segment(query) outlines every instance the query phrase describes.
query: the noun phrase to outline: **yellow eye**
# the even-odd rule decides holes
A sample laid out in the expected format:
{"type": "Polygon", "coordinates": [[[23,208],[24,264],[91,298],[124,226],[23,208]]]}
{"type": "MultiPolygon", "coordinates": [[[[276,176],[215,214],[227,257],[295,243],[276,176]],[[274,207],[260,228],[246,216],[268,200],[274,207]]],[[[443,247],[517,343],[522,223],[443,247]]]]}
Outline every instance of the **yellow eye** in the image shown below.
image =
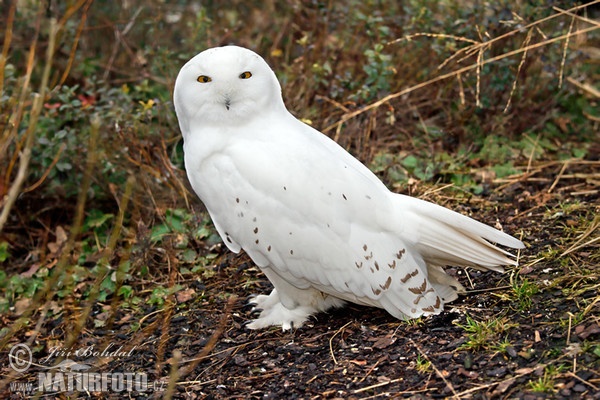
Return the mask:
{"type": "Polygon", "coordinates": [[[247,79],[251,77],[252,75],[252,73],[248,71],[241,73],[239,77],[241,79],[247,79]]]}
{"type": "Polygon", "coordinates": [[[211,82],[212,80],[209,76],[201,75],[197,77],[197,80],[198,82],[203,83],[211,82]]]}

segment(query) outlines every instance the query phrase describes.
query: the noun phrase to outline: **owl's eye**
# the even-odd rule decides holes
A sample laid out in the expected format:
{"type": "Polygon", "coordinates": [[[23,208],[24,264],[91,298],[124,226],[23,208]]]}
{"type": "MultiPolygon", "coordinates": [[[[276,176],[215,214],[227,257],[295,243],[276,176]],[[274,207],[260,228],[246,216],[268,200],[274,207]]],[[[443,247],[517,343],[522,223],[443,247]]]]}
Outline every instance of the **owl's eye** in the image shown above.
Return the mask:
{"type": "Polygon", "coordinates": [[[248,71],[246,71],[241,74],[240,74],[239,78],[242,79],[247,79],[251,77],[252,75],[252,73],[248,71]]]}
{"type": "Polygon", "coordinates": [[[201,83],[207,83],[213,81],[211,80],[213,79],[208,76],[204,75],[200,75],[199,77],[198,75],[197,81],[201,83]]]}

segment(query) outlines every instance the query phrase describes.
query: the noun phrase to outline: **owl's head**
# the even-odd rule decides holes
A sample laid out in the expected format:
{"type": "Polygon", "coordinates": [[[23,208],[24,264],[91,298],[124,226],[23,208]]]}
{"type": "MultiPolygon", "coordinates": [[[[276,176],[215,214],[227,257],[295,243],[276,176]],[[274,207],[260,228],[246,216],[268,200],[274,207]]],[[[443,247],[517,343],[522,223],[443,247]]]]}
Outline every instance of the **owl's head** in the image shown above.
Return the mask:
{"type": "Polygon", "coordinates": [[[279,108],[284,108],[280,85],[274,73],[262,57],[250,50],[236,46],[226,46],[207,49],[189,60],[181,69],[176,80],[174,92],[174,105],[184,136],[188,134],[191,126],[208,126],[223,125],[230,126],[246,122],[257,116],[263,116],[265,112],[275,111],[279,108]]]}

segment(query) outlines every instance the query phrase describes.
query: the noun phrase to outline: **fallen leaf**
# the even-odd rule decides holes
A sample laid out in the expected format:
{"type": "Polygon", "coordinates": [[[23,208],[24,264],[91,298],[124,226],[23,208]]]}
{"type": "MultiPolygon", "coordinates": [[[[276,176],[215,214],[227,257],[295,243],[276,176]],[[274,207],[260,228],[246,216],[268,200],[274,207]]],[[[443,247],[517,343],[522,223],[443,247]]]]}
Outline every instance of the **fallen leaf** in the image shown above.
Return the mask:
{"type": "Polygon", "coordinates": [[[386,348],[395,343],[396,339],[388,336],[384,336],[386,337],[381,337],[376,340],[373,346],[378,349],[382,349],[386,348]]]}
{"type": "Polygon", "coordinates": [[[534,368],[531,368],[527,367],[525,368],[521,368],[516,370],[515,373],[519,375],[524,374],[528,374],[534,371],[534,368]]]}
{"type": "Polygon", "coordinates": [[[68,237],[65,230],[61,226],[57,226],[55,233],[56,235],[56,243],[60,245],[64,244],[67,241],[68,237]]]}
{"type": "Polygon", "coordinates": [[[130,314],[125,314],[118,322],[118,324],[123,324],[127,322],[132,319],[132,315],[130,314]]]}
{"type": "Polygon", "coordinates": [[[457,370],[457,374],[462,375],[469,378],[473,379],[477,379],[479,376],[479,374],[477,372],[473,371],[468,371],[462,367],[461,367],[457,370]]]}
{"type": "Polygon", "coordinates": [[[496,395],[501,394],[505,392],[514,384],[515,380],[516,379],[512,378],[501,382],[498,384],[496,389],[493,393],[493,395],[496,395]]]}
{"type": "Polygon", "coordinates": [[[56,241],[54,242],[50,242],[46,245],[51,252],[51,253],[55,255],[58,254],[63,244],[67,241],[68,237],[66,231],[61,226],[57,226],[56,230],[55,231],[56,241]]]}
{"type": "Polygon", "coordinates": [[[23,314],[27,309],[31,303],[31,299],[29,298],[21,298],[15,302],[15,307],[14,305],[15,311],[15,315],[19,316],[23,314]]]}
{"type": "Polygon", "coordinates": [[[578,332],[578,336],[582,339],[586,339],[591,335],[600,333],[600,325],[597,323],[592,323],[583,330],[580,332],[578,332]]]}
{"type": "Polygon", "coordinates": [[[36,273],[40,266],[40,264],[39,263],[35,263],[31,265],[31,266],[28,270],[20,274],[20,276],[26,278],[30,278],[36,273]]]}
{"type": "Polygon", "coordinates": [[[176,293],[176,298],[179,303],[183,303],[193,299],[196,293],[194,289],[193,288],[190,288],[183,290],[176,293]]]}

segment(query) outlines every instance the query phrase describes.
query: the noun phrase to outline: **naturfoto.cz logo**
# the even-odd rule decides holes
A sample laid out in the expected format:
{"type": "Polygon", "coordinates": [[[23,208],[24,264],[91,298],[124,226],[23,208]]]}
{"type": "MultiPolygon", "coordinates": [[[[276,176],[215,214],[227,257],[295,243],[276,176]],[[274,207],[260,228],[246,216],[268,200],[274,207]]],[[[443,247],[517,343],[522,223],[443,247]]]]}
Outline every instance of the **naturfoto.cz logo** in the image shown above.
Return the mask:
{"type": "MultiPolygon", "coordinates": [[[[37,373],[37,382],[11,382],[10,389],[15,392],[101,392],[136,392],[159,391],[164,389],[164,382],[149,382],[147,374],[143,372],[98,372],[88,371],[93,367],[87,364],[76,362],[68,358],[56,365],[47,367],[42,364],[34,364],[31,351],[28,345],[21,343],[13,346],[9,353],[9,363],[12,369],[20,373],[27,371],[32,364],[45,370],[37,373]]],[[[74,350],[57,347],[51,348],[48,356],[41,360],[42,363],[50,363],[53,358],[62,357],[126,357],[131,356],[136,347],[126,352],[120,347],[109,344],[106,348],[99,350],[91,346],[80,349],[74,350]]]]}

